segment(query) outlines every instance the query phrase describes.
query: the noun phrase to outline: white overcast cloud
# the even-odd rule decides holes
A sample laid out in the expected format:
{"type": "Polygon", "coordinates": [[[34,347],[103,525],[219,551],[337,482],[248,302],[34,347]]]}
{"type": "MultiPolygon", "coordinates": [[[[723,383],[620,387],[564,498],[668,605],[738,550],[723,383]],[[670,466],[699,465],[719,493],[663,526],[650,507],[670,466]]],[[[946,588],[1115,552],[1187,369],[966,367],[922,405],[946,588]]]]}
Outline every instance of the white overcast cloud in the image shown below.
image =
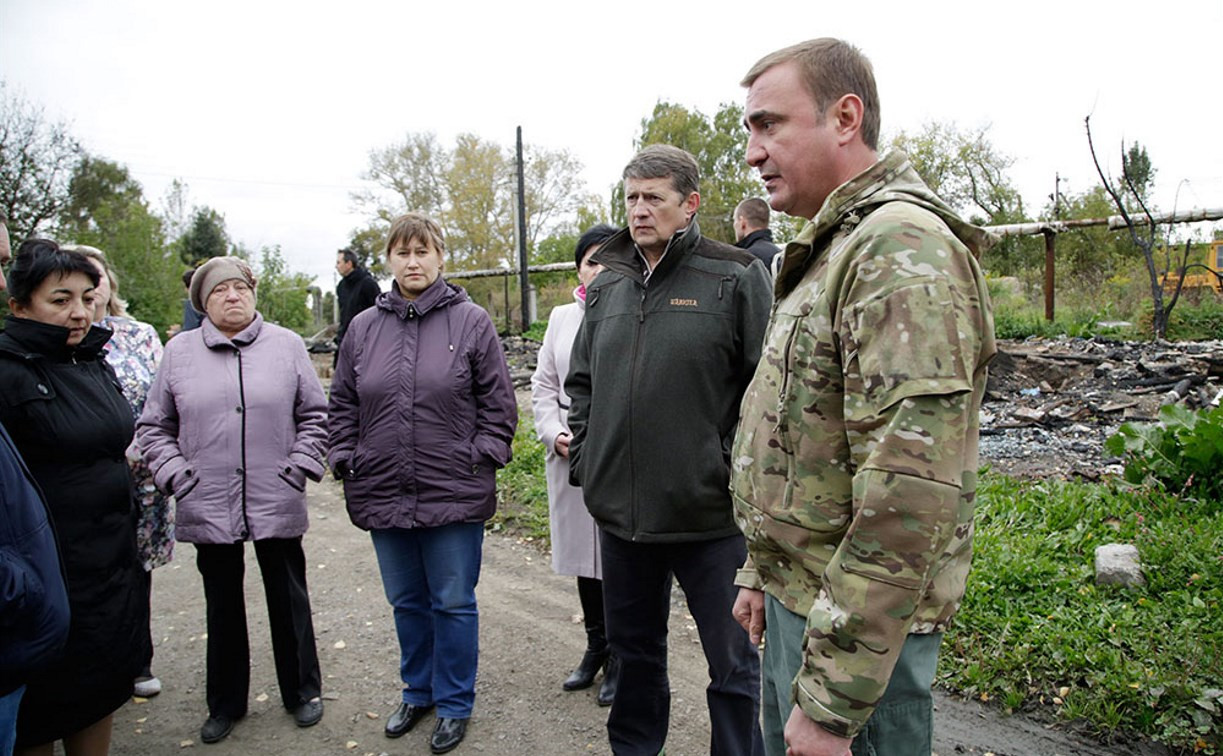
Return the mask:
{"type": "Polygon", "coordinates": [[[1158,170],[1156,199],[1163,209],[1223,206],[1222,98],[1218,95],[1223,4],[1220,0],[990,3],[974,2],[740,2],[591,4],[568,2],[314,2],[115,0],[0,0],[0,77],[54,120],[65,120],[90,152],[128,166],[155,206],[175,176],[187,182],[192,200],[223,212],[231,236],[252,248],[279,243],[292,267],[332,283],[334,254],[364,218],[351,212],[350,192],[361,187],[368,152],[413,132],[434,131],[446,146],[465,131],[511,147],[519,124],[528,143],[570,151],[585,164],[588,189],[605,196],[629,157],[640,122],[660,99],[714,113],[722,102],[742,102],[741,76],[756,59],[778,47],[815,36],[838,36],[855,43],[872,59],[879,84],[885,135],[936,119],[971,128],[989,124],[994,145],[1017,159],[1011,174],[1031,211],[1041,207],[1060,172],[1064,191],[1079,192],[1096,182],[1082,127],[1088,112],[1102,157],[1116,174],[1121,140],[1142,142],[1158,170]]]}

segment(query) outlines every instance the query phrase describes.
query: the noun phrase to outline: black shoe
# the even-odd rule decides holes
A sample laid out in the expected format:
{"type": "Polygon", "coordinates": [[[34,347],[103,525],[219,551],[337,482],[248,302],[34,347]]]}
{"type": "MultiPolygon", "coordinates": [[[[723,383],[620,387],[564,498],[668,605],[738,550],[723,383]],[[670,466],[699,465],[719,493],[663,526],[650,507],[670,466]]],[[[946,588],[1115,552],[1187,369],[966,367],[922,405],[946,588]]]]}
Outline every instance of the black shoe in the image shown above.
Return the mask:
{"type": "Polygon", "coordinates": [[[408,732],[435,707],[431,704],[425,706],[401,703],[399,707],[391,714],[385,727],[385,735],[389,738],[397,738],[408,732]]]}
{"type": "Polygon", "coordinates": [[[468,718],[450,718],[440,717],[431,736],[430,745],[432,753],[439,754],[449,752],[458,746],[465,736],[468,718]]]}
{"type": "Polygon", "coordinates": [[[324,706],[321,698],[316,697],[308,701],[297,706],[293,711],[293,716],[298,727],[309,727],[315,725],[321,720],[324,710],[324,706]]]}
{"type": "Polygon", "coordinates": [[[580,663],[563,683],[562,688],[566,691],[574,691],[588,688],[593,684],[596,673],[608,662],[609,654],[605,647],[602,651],[595,651],[588,648],[584,654],[580,663]]]}
{"type": "Polygon", "coordinates": [[[200,732],[200,736],[203,743],[209,744],[218,742],[224,739],[232,732],[234,725],[234,720],[224,715],[210,716],[203,725],[200,732]]]}
{"type": "Polygon", "coordinates": [[[614,656],[609,658],[604,673],[604,677],[597,696],[597,702],[599,706],[610,706],[613,702],[617,693],[620,671],[620,661],[614,656]]]}

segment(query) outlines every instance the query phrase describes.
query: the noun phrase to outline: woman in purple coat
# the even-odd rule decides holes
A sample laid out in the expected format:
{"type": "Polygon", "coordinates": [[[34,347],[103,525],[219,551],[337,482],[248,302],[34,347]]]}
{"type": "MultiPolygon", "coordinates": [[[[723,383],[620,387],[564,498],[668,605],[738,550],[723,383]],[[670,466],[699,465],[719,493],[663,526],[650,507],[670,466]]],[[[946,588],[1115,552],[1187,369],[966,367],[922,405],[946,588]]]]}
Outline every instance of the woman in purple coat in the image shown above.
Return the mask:
{"type": "Polygon", "coordinates": [[[444,245],[441,229],[428,217],[410,212],[394,221],[386,247],[387,263],[394,276],[393,287],[351,322],[342,344],[331,389],[329,411],[330,463],[337,477],[343,480],[349,514],[355,526],[370,531],[388,601],[393,608],[401,654],[402,702],[388,719],[384,734],[391,739],[405,734],[436,706],[438,719],[430,740],[433,753],[449,752],[463,740],[473,704],[478,651],[478,619],[475,590],[479,574],[484,522],[493,515],[496,503],[495,472],[509,461],[517,420],[516,401],[506,362],[489,315],[470,301],[463,289],[442,279],[444,245]]]}
{"type": "Polygon", "coordinates": [[[214,257],[196,270],[189,289],[193,307],[206,315],[200,328],[178,334],[168,343],[137,426],[139,446],[159,488],[176,499],[176,540],[195,544],[197,567],[203,579],[207,618],[207,700],[209,715],[200,732],[205,744],[222,740],[246,713],[250,675],[249,648],[243,588],[245,541],[253,541],[266,595],[276,672],[283,704],[302,728],[315,724],[322,718],[321,681],[307,587],[302,537],[307,529],[305,482],[322,478],[326,433],[326,399],[301,337],[263,319],[256,309],[256,281],[248,264],[236,257],[214,257]]]}

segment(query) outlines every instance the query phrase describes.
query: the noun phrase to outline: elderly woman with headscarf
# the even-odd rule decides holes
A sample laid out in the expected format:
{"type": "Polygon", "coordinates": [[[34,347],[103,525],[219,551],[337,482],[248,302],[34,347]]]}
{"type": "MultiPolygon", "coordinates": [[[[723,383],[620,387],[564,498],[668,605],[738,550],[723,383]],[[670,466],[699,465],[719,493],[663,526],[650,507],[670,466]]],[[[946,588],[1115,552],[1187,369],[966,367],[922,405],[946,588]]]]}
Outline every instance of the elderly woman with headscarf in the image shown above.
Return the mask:
{"type": "MultiPolygon", "coordinates": [[[[128,316],[127,304],[119,294],[118,277],[105,254],[93,246],[78,245],[64,248],[86,255],[100,275],[95,294],[94,323],[112,332],[111,338],[103,347],[105,360],[115,372],[134,417],[139,417],[162,355],[162,344],[154,327],[128,316]]],[[[127,456],[137,496],[137,549],[144,570],[149,573],[150,599],[152,570],[171,561],[173,554],[173,511],[168,498],[155,488],[151,472],[134,443],[128,448],[127,456]]],[[[133,691],[136,696],[149,697],[161,693],[161,682],[151,671],[153,645],[151,627],[148,633],[149,655],[134,682],[133,691]]]]}
{"type": "Polygon", "coordinates": [[[322,717],[321,680],[307,588],[302,537],[307,528],[305,481],[321,479],[326,439],[326,400],[302,339],[290,331],[265,321],[256,309],[256,280],[249,266],[236,256],[211,258],[195,272],[189,291],[193,307],[206,315],[200,328],[180,334],[169,342],[137,426],[140,446],[159,488],[176,496],[176,540],[195,544],[207,607],[207,701],[209,713],[200,734],[206,744],[224,739],[247,710],[250,668],[243,581],[245,541],[253,541],[267,599],[276,671],[283,704],[302,728],[317,723],[322,717]]]}
{"type": "Polygon", "coordinates": [[[113,712],[129,699],[133,680],[147,655],[147,578],[137,558],[131,480],[124,454],[133,436],[133,415],[100,351],[111,333],[92,325],[95,292],[101,276],[85,256],[63,250],[54,241],[35,239],[22,243],[8,277],[10,315],[0,336],[0,418],[45,497],[59,543],[71,617],[63,654],[29,678],[17,720],[17,753],[26,756],[51,756],[55,741],[62,739],[66,755],[103,754],[109,750],[113,712]]]}

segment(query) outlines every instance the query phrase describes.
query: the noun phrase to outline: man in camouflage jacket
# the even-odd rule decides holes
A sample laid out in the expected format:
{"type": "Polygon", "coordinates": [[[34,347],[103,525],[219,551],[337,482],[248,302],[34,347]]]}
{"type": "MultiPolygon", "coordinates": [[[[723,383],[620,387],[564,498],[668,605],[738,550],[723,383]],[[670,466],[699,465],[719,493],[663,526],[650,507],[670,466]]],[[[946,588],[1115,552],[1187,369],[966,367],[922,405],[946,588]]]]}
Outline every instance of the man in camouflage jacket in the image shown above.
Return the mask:
{"type": "Polygon", "coordinates": [[[996,350],[985,280],[975,258],[992,241],[984,231],[963,222],[921,182],[903,153],[877,157],[878,103],[870,64],[855,48],[826,38],[786,48],[763,59],[747,75],[748,162],[762,173],[773,209],[812,219],[786,249],[775,287],[775,304],[758,369],[744,397],[732,461],[732,495],[750,553],[735,582],[742,587],[733,612],[756,640],[765,629],[764,695],[766,751],[775,754],[843,754],[896,754],[929,754],[932,727],[930,691],[941,633],[959,605],[970,563],[978,442],[978,413],[986,382],[986,366],[996,350]]]}

